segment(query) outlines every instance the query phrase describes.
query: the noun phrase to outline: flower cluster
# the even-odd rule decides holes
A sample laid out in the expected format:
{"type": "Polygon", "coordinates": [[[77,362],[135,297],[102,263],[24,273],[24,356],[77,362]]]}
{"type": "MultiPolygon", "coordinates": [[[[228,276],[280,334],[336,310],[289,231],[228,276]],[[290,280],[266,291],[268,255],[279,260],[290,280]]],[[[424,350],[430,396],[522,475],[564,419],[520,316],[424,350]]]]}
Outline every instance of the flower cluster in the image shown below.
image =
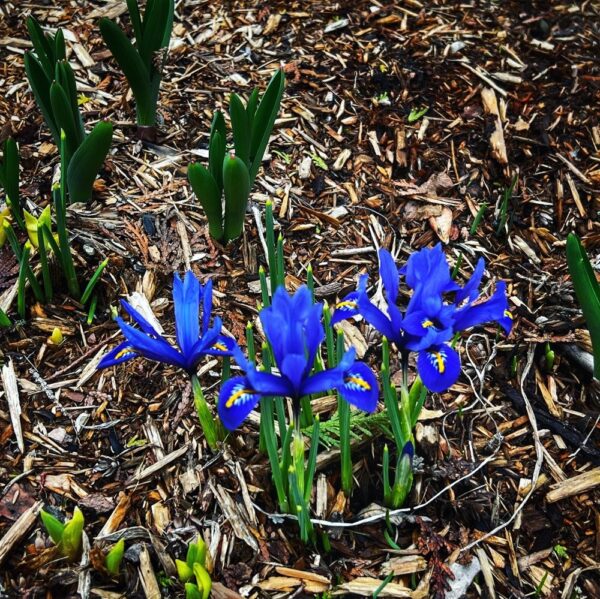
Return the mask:
{"type": "Polygon", "coordinates": [[[222,324],[220,318],[216,317],[211,328],[210,323],[212,308],[212,283],[210,279],[203,287],[191,271],[187,271],[182,282],[177,274],[174,279],[173,298],[175,315],[176,337],[179,348],[175,348],[156,330],[154,326],[127,302],[122,300],[122,306],[141,330],[137,329],[118,316],[116,320],[126,340],[103,357],[97,368],[104,368],[118,364],[139,356],[177,366],[191,374],[194,373],[202,357],[206,355],[230,355],[235,344],[233,340],[221,334],[222,324]],[[202,303],[202,320],[199,324],[199,311],[202,303]]]}
{"type": "Polygon", "coordinates": [[[346,401],[370,413],[376,409],[379,391],[374,373],[363,363],[355,360],[355,352],[353,348],[347,351],[338,365],[334,368],[313,372],[318,351],[325,338],[325,332],[322,322],[323,305],[313,303],[311,294],[307,286],[301,286],[292,297],[281,286],[275,291],[272,306],[263,309],[259,314],[265,335],[271,347],[279,373],[275,374],[258,370],[252,362],[247,360],[239,348],[234,349],[233,356],[244,371],[246,375],[232,378],[225,383],[220,392],[218,408],[220,418],[226,428],[232,430],[238,427],[262,397],[279,396],[291,398],[295,411],[299,411],[299,404],[302,397],[336,389],[346,401]]]}
{"type": "Polygon", "coordinates": [[[512,320],[508,308],[505,282],[499,282],[493,295],[482,302],[479,289],[485,266],[483,258],[479,260],[472,276],[463,287],[455,283],[440,243],[433,248],[426,248],[411,255],[404,267],[398,269],[390,253],[382,248],[379,252],[380,275],[384,290],[387,307],[385,311],[376,306],[367,295],[367,274],[361,277],[358,288],[337,305],[332,321],[333,323],[359,315],[396,345],[401,352],[417,352],[417,369],[424,384],[430,391],[441,392],[450,387],[458,378],[460,371],[460,357],[451,342],[457,333],[472,327],[491,321],[497,322],[508,334],[511,330],[512,320]],[[401,274],[412,293],[404,314],[398,306],[399,288],[401,274]]]}

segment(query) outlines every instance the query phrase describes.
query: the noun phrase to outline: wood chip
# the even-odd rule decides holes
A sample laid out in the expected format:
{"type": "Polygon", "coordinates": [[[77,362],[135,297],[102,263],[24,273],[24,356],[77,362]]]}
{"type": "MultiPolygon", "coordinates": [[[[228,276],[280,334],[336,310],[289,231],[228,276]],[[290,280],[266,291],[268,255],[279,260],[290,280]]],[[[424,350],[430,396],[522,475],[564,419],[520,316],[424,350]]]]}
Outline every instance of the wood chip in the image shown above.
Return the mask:
{"type": "Polygon", "coordinates": [[[546,494],[546,500],[550,503],[557,502],[572,496],[582,494],[600,485],[600,466],[589,471],[563,481],[552,486],[552,490],[546,494]]]}
{"type": "Polygon", "coordinates": [[[139,572],[143,590],[147,599],[161,599],[161,592],[152,565],[149,553],[146,545],[143,545],[139,555],[139,572]]]}
{"type": "Polygon", "coordinates": [[[43,506],[43,502],[39,501],[26,510],[14,523],[8,530],[0,540],[0,565],[4,560],[16,544],[19,543],[36,521],[39,513],[43,506]]]}
{"type": "Polygon", "coordinates": [[[13,431],[15,435],[20,452],[24,454],[24,442],[21,421],[21,408],[17,380],[12,360],[8,360],[6,364],[2,367],[1,375],[4,391],[8,405],[13,431]]]}

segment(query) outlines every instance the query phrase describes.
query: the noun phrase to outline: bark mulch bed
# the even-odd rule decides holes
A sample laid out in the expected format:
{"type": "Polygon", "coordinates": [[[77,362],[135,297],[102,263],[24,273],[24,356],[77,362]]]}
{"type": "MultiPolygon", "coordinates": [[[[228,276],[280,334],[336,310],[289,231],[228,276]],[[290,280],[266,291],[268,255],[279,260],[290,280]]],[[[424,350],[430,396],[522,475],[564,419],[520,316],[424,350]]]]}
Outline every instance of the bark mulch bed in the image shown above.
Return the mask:
{"type": "MultiPolygon", "coordinates": [[[[125,82],[99,36],[97,18],[124,14],[125,2],[4,2],[0,8],[0,141],[13,134],[22,153],[21,195],[40,208],[48,202],[58,156],[24,76],[23,53],[30,47],[24,21],[32,13],[46,26],[64,28],[88,126],[103,117],[115,123],[115,137],[91,205],[69,209],[78,269],[91,272],[102,257],[109,257],[95,322],[88,327],[82,308],[60,293],[52,305],[32,305],[28,319],[0,333],[0,357],[18,377],[22,431],[13,430],[6,393],[0,394],[0,557],[2,597],[182,597],[183,589],[175,580],[174,559],[183,556],[187,542],[201,532],[210,546],[215,597],[370,596],[393,573],[379,597],[459,597],[471,580],[468,597],[600,597],[600,511],[599,386],[591,376],[589,340],[567,272],[564,248],[567,232],[577,231],[597,265],[600,231],[597,218],[600,183],[600,10],[594,2],[280,2],[207,2],[178,1],[171,49],[160,95],[160,135],[154,144],[136,140],[133,103],[125,82]],[[284,237],[289,289],[305,282],[307,265],[313,265],[318,298],[331,302],[354,287],[359,272],[376,276],[378,246],[397,250],[402,261],[414,250],[442,240],[451,261],[463,253],[461,273],[468,276],[478,256],[486,257],[489,279],[507,280],[515,323],[509,339],[499,337],[493,326],[463,339],[464,374],[449,392],[429,397],[417,433],[420,464],[408,505],[417,507],[392,518],[390,546],[381,501],[380,465],[384,436],[376,429],[357,442],[354,457],[356,488],[350,501],[341,496],[335,447],[322,454],[317,475],[317,517],[328,522],[330,552],[300,543],[295,522],[278,517],[267,459],[258,452],[258,427],[251,420],[215,455],[204,444],[186,380],[173,368],[140,360],[98,373],[94,365],[119,336],[109,308],[132,291],[143,291],[170,334],[172,273],[191,267],[202,280],[214,279],[217,313],[241,343],[247,321],[256,319],[259,292],[257,272],[264,259],[255,219],[270,198],[284,237]],[[255,185],[243,240],[224,249],[209,239],[205,218],[184,177],[188,162],[205,159],[212,110],[227,106],[229,91],[247,94],[253,85],[264,86],[279,64],[287,73],[286,90],[267,159],[255,185]],[[124,533],[127,549],[121,578],[113,581],[92,568],[68,566],[55,558],[37,514],[41,506],[69,515],[77,504],[85,513],[90,560],[124,533]],[[498,233],[503,193],[517,179],[506,213],[506,227],[498,233]],[[59,325],[66,339],[60,347],[49,345],[48,336],[59,325]],[[548,342],[557,355],[549,372],[544,355],[548,342]],[[473,220],[485,204],[481,224],[470,232],[473,220]],[[426,110],[418,120],[410,112],[426,110]]],[[[347,327],[366,359],[376,363],[378,339],[361,322],[347,327]]],[[[10,251],[0,249],[0,293],[10,293],[18,272],[10,251]]],[[[210,398],[217,394],[219,374],[216,360],[202,366],[202,380],[210,398]]]]}

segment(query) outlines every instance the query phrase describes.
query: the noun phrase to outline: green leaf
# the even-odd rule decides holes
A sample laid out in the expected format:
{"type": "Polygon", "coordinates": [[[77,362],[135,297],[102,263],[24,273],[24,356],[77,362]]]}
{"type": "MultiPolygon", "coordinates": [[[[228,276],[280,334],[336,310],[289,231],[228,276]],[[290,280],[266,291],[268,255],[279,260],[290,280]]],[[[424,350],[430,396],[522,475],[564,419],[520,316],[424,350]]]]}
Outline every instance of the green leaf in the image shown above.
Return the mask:
{"type": "Polygon", "coordinates": [[[24,65],[28,80],[36,102],[53,137],[57,146],[60,144],[60,129],[57,125],[54,116],[50,98],[50,94],[51,78],[48,77],[37,58],[32,53],[26,52],[24,58],[24,65]]]}
{"type": "Polygon", "coordinates": [[[109,151],[112,139],[113,129],[112,124],[107,121],[99,121],[71,158],[67,171],[67,184],[71,202],[88,202],[91,198],[94,181],[109,151]]]}
{"type": "Polygon", "coordinates": [[[187,566],[191,569],[196,560],[197,550],[198,548],[195,542],[190,542],[187,552],[186,557],[186,562],[187,566]]]}
{"type": "Polygon", "coordinates": [[[65,61],[59,61],[56,66],[56,79],[66,93],[73,118],[76,128],[76,135],[77,145],[81,144],[85,137],[85,131],[79,107],[75,78],[73,71],[69,63],[65,61]]]}
{"type": "Polygon", "coordinates": [[[210,132],[211,138],[214,132],[219,132],[223,140],[227,139],[226,138],[226,127],[224,117],[221,111],[217,110],[214,114],[211,124],[211,128],[210,132]]]}
{"type": "Polygon", "coordinates": [[[210,595],[212,584],[211,577],[207,571],[200,563],[196,562],[194,565],[193,570],[196,580],[198,587],[201,591],[201,595],[202,599],[208,599],[210,595]]]}
{"type": "Polygon", "coordinates": [[[79,131],[66,93],[63,87],[55,81],[50,85],[50,97],[53,114],[58,128],[64,131],[66,147],[66,161],[64,166],[68,165],[71,158],[79,146],[79,131]]]}
{"type": "Polygon", "coordinates": [[[196,585],[192,583],[186,582],[185,587],[186,599],[202,599],[202,594],[196,585]]]}
{"type": "Polygon", "coordinates": [[[187,582],[192,578],[193,574],[193,562],[190,564],[178,559],[175,560],[179,580],[183,583],[187,582]]]}
{"type": "Polygon", "coordinates": [[[223,214],[221,198],[221,193],[214,178],[208,169],[198,163],[193,163],[188,166],[188,178],[194,193],[200,202],[206,214],[208,221],[210,234],[214,239],[219,240],[223,237],[223,214]]]}
{"type": "Polygon", "coordinates": [[[103,271],[109,262],[109,258],[105,258],[100,264],[92,276],[85,289],[82,295],[80,300],[81,304],[85,305],[91,295],[101,276],[103,271]]]}
{"type": "Polygon", "coordinates": [[[33,16],[27,18],[26,23],[30,38],[39,63],[43,69],[48,79],[52,79],[54,75],[54,67],[56,60],[53,45],[50,38],[43,31],[39,23],[33,16]]]}
{"type": "Polygon", "coordinates": [[[107,570],[112,576],[117,577],[119,574],[120,566],[123,558],[125,547],[125,543],[124,539],[120,539],[107,554],[105,558],[105,566],[107,570]]]}
{"type": "Polygon", "coordinates": [[[66,60],[66,48],[64,38],[63,30],[59,28],[54,38],[54,61],[66,60]]]}
{"type": "Polygon", "coordinates": [[[219,192],[222,192],[223,186],[223,176],[222,167],[226,149],[225,139],[219,131],[214,131],[211,136],[209,144],[209,170],[212,175],[219,190],[219,192]]]}
{"type": "Polygon", "coordinates": [[[192,568],[194,563],[199,563],[204,566],[205,564],[207,549],[206,544],[202,538],[198,536],[195,542],[190,543],[188,547],[188,551],[186,557],[186,563],[192,568]]]}
{"type": "Polygon", "coordinates": [[[65,525],[62,536],[61,547],[63,555],[71,561],[76,559],[81,547],[82,535],[84,524],[84,518],[82,513],[78,507],[75,507],[72,519],[65,525]]]}
{"type": "Polygon", "coordinates": [[[566,247],[567,259],[569,271],[572,278],[575,291],[588,327],[592,343],[594,358],[594,377],[600,380],[600,287],[586,253],[578,237],[573,234],[569,234],[566,247]]]}
{"type": "Polygon", "coordinates": [[[231,154],[225,157],[223,165],[223,186],[225,197],[224,232],[224,237],[225,241],[233,240],[240,236],[242,232],[250,188],[250,180],[248,170],[244,162],[237,156],[231,154]]]}
{"type": "Polygon", "coordinates": [[[147,67],[149,72],[154,68],[155,60],[154,53],[161,49],[165,30],[169,22],[169,16],[170,2],[167,0],[157,0],[147,4],[145,13],[143,27],[143,36],[138,46],[139,53],[142,60],[147,67]]]}
{"type": "Polygon", "coordinates": [[[141,40],[143,36],[143,32],[142,23],[139,10],[139,6],[137,0],[126,0],[133,29],[136,41],[136,45],[139,47],[141,40]]]}
{"type": "Polygon", "coordinates": [[[258,106],[252,125],[250,156],[251,165],[249,173],[250,182],[252,183],[256,176],[272,131],[273,127],[279,108],[284,88],[285,76],[283,70],[279,69],[272,78],[258,106]]]}
{"type": "Polygon", "coordinates": [[[248,116],[245,107],[237,94],[233,93],[230,96],[230,105],[229,110],[233,134],[235,151],[237,157],[244,161],[247,167],[249,167],[250,141],[250,130],[248,122],[248,116]]]}
{"type": "Polygon", "coordinates": [[[63,523],[49,513],[41,509],[40,516],[44,526],[47,532],[54,542],[55,544],[59,544],[62,540],[65,527],[63,523]]]}
{"type": "Polygon", "coordinates": [[[168,48],[169,46],[172,30],[173,25],[175,8],[175,4],[174,0],[166,0],[169,6],[167,17],[163,31],[163,37],[161,43],[161,48],[168,48]]]}
{"type": "Polygon", "coordinates": [[[0,165],[0,185],[4,188],[6,196],[6,201],[11,211],[11,213],[21,228],[25,228],[23,217],[23,211],[20,203],[19,182],[20,177],[19,170],[19,165],[20,159],[18,146],[14,140],[10,137],[5,140],[3,151],[3,161],[0,165]]]}
{"type": "MultiPolygon", "coordinates": [[[[126,77],[136,101],[138,112],[142,117],[154,114],[155,110],[152,100],[152,94],[150,88],[151,81],[149,72],[136,49],[132,45],[123,32],[115,23],[105,17],[99,20],[100,32],[106,44],[126,77]]],[[[152,125],[153,122],[140,124],[152,125]]]]}
{"type": "Polygon", "coordinates": [[[11,327],[12,323],[10,319],[4,311],[0,308],[0,328],[6,328],[11,327]]]}
{"type": "Polygon", "coordinates": [[[249,130],[252,131],[252,126],[256,112],[258,103],[259,95],[259,90],[255,87],[250,95],[247,103],[246,110],[248,121],[249,130]]]}
{"type": "Polygon", "coordinates": [[[417,121],[428,112],[429,108],[430,107],[426,107],[419,110],[415,109],[412,109],[408,117],[408,123],[412,123],[417,121]]]}

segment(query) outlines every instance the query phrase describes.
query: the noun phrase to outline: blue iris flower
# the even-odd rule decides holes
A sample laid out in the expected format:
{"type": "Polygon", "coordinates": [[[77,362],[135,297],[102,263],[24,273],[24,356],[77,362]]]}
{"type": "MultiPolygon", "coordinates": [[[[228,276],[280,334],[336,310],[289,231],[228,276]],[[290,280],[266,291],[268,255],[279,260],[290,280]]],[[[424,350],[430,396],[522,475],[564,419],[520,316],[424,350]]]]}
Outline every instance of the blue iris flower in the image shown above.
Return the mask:
{"type": "Polygon", "coordinates": [[[462,288],[453,281],[450,269],[440,243],[432,248],[426,248],[411,255],[405,266],[398,270],[391,255],[384,249],[379,250],[380,276],[387,304],[387,314],[375,306],[368,297],[366,290],[367,275],[361,277],[356,291],[348,295],[336,308],[332,322],[360,315],[390,340],[404,353],[411,351],[418,352],[417,361],[418,372],[426,387],[432,391],[439,392],[446,390],[456,381],[460,373],[460,358],[458,353],[449,343],[458,332],[491,321],[498,322],[508,335],[512,326],[512,321],[508,308],[505,282],[499,282],[493,295],[485,301],[481,301],[479,288],[485,267],[484,259],[480,259],[471,278],[462,288]],[[404,276],[406,284],[414,291],[403,315],[397,305],[400,275],[404,276]]]}
{"type": "Polygon", "coordinates": [[[177,366],[187,371],[190,375],[195,373],[198,363],[204,355],[231,355],[236,341],[221,334],[222,324],[220,318],[216,317],[211,328],[210,323],[212,307],[212,280],[202,286],[191,271],[187,271],[183,281],[175,274],[173,292],[176,332],[178,349],[170,343],[137,311],[127,302],[122,300],[122,305],[139,329],[127,323],[120,317],[115,318],[126,340],[105,355],[97,368],[106,368],[126,361],[139,356],[177,366]],[[199,311],[202,303],[202,318],[200,324],[199,311]]]}
{"type": "Polygon", "coordinates": [[[337,389],[345,400],[361,409],[371,412],[376,408],[379,394],[376,376],[364,363],[355,361],[355,352],[353,348],[347,351],[338,365],[333,368],[313,373],[313,368],[319,349],[326,337],[322,321],[323,304],[314,304],[309,289],[302,285],[294,295],[289,295],[283,287],[279,287],[275,292],[271,306],[261,310],[259,315],[265,335],[271,346],[278,371],[278,374],[258,370],[253,362],[247,360],[239,348],[234,349],[233,356],[246,374],[229,379],[222,387],[219,395],[218,410],[221,421],[227,429],[233,430],[241,424],[262,397],[279,396],[291,398],[296,417],[298,413],[301,397],[337,389]]]}

